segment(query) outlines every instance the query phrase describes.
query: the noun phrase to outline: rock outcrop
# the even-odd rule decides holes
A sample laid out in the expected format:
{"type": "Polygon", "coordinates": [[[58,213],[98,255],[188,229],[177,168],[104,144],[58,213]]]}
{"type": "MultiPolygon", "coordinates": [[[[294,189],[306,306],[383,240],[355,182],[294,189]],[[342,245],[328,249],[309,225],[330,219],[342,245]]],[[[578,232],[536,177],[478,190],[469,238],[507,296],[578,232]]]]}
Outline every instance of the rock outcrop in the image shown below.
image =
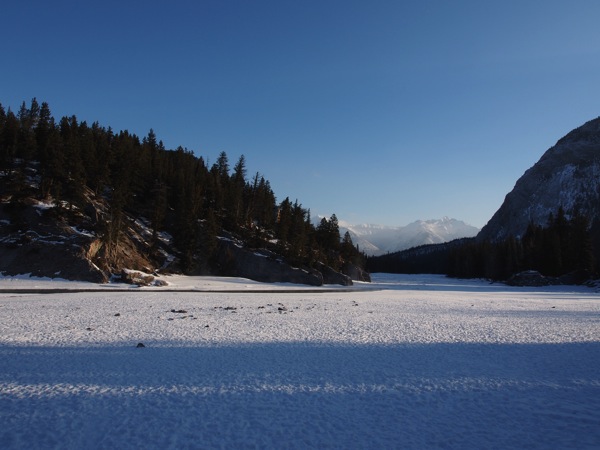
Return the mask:
{"type": "MultiPolygon", "coordinates": [[[[33,276],[94,282],[100,283],[109,281],[113,276],[120,277],[121,281],[142,286],[158,283],[152,274],[159,272],[183,272],[185,252],[174,245],[174,239],[167,233],[152,229],[150,221],[139,214],[145,210],[139,204],[119,212],[117,221],[109,197],[83,186],[76,202],[71,203],[46,196],[40,200],[40,176],[37,169],[38,164],[33,162],[25,168],[30,186],[18,189],[10,183],[9,173],[0,172],[0,274],[9,275],[29,274],[33,276]]],[[[193,264],[187,267],[188,273],[236,276],[263,282],[283,282],[316,286],[328,284],[352,285],[351,276],[340,273],[324,265],[318,270],[306,267],[295,267],[283,257],[267,249],[248,249],[246,243],[237,240],[223,228],[217,231],[220,236],[216,252],[207,258],[198,248],[193,258],[193,264]]],[[[268,238],[256,245],[275,248],[268,238]]],[[[174,221],[174,217],[166,217],[166,221],[174,221]]]]}
{"type": "Polygon", "coordinates": [[[586,216],[593,225],[600,220],[600,118],[597,118],[570,132],[547,151],[535,165],[525,172],[508,195],[499,209],[477,236],[481,240],[499,241],[511,236],[519,237],[524,234],[529,223],[545,226],[551,213],[555,214],[560,206],[569,215],[576,211],[586,216]]]}
{"type": "Polygon", "coordinates": [[[351,280],[363,282],[371,282],[371,278],[369,273],[356,265],[347,263],[343,266],[342,273],[343,273],[351,278],[351,280]]]}
{"type": "Polygon", "coordinates": [[[349,286],[353,285],[351,277],[342,273],[336,271],[332,268],[321,263],[318,263],[316,266],[317,270],[322,274],[323,278],[323,284],[333,284],[345,286],[349,286]]]}
{"type": "MultiPolygon", "coordinates": [[[[349,286],[353,284],[352,277],[345,273],[339,272],[324,264],[316,263],[315,268],[295,267],[287,262],[284,258],[266,249],[252,249],[244,247],[242,243],[231,237],[219,239],[217,257],[219,268],[219,275],[241,277],[267,283],[280,282],[318,286],[326,284],[349,286]]],[[[361,277],[361,281],[370,280],[368,274],[355,266],[352,271],[357,277],[361,277]]]]}
{"type": "Polygon", "coordinates": [[[57,218],[43,205],[25,201],[20,203],[0,204],[0,272],[9,275],[28,274],[32,276],[87,281],[99,283],[108,281],[109,274],[100,268],[87,258],[86,250],[92,240],[87,232],[57,218]]]}
{"type": "Polygon", "coordinates": [[[224,238],[219,240],[217,256],[220,271],[219,275],[243,277],[262,282],[283,282],[316,286],[321,286],[324,282],[322,274],[318,271],[293,267],[287,263],[279,256],[264,249],[248,249],[231,239],[224,238]]]}
{"type": "Polygon", "coordinates": [[[161,265],[166,258],[166,252],[159,247],[153,248],[148,242],[149,231],[141,221],[126,216],[127,229],[120,235],[118,243],[108,244],[98,237],[96,230],[99,225],[98,220],[102,213],[95,201],[89,200],[82,210],[59,210],[53,202],[43,203],[32,198],[26,198],[15,202],[0,202],[0,272],[9,275],[28,274],[39,277],[59,278],[100,283],[107,282],[112,274],[121,272],[124,267],[150,272],[161,265]]]}
{"type": "Polygon", "coordinates": [[[540,272],[532,270],[527,271],[520,272],[511,276],[505,283],[511,286],[528,287],[538,287],[559,284],[555,278],[543,276],[540,272]]]}

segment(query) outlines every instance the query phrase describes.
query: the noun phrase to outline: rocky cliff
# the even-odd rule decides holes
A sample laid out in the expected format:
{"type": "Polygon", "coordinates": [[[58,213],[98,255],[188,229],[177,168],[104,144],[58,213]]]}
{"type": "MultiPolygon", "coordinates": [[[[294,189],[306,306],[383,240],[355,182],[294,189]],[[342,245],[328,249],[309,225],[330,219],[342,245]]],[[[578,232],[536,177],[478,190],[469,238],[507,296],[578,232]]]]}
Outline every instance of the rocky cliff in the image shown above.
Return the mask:
{"type": "Polygon", "coordinates": [[[514,188],[506,197],[502,205],[478,235],[478,239],[496,241],[512,236],[518,237],[523,235],[529,223],[545,226],[551,213],[555,214],[561,206],[569,217],[576,211],[588,217],[592,226],[600,221],[600,118],[596,118],[569,133],[548,150],[535,165],[525,172],[516,183],[514,188]]]}

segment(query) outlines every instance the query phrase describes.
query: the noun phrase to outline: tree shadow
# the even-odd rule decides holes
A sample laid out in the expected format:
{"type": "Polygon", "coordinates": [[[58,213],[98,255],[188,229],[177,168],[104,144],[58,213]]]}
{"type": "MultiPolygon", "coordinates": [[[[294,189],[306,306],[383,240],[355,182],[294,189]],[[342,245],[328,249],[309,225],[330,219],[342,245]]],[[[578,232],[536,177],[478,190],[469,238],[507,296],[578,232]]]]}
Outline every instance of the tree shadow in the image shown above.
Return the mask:
{"type": "Polygon", "coordinates": [[[312,343],[275,343],[216,346],[188,346],[162,342],[146,342],[146,348],[132,346],[64,347],[0,346],[0,447],[125,448],[301,447],[362,448],[593,448],[600,440],[600,343],[538,344],[422,344],[353,346],[312,343]]]}

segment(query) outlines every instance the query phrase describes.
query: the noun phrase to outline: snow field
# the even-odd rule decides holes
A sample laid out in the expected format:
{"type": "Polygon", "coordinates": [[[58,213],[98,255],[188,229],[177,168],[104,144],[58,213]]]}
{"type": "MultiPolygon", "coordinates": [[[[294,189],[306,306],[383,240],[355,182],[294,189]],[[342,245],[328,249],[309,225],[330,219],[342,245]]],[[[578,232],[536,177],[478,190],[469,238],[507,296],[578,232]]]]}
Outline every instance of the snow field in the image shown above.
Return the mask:
{"type": "Polygon", "coordinates": [[[304,293],[255,293],[162,292],[158,289],[127,292],[47,294],[0,294],[0,448],[517,448],[598,448],[600,441],[600,294],[588,289],[524,289],[431,277],[379,276],[374,284],[387,289],[379,291],[304,293]]]}

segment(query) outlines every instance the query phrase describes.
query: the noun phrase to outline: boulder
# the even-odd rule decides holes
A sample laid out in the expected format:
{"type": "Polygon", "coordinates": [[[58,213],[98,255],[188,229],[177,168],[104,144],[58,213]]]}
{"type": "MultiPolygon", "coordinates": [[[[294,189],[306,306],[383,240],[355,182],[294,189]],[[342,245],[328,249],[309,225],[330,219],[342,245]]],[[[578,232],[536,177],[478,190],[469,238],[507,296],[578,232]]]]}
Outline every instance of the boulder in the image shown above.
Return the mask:
{"type": "Polygon", "coordinates": [[[155,283],[155,276],[138,271],[123,269],[120,276],[121,281],[129,284],[133,284],[139,286],[147,286],[151,285],[155,283]]]}
{"type": "Polygon", "coordinates": [[[556,279],[549,277],[543,276],[540,272],[533,270],[528,270],[512,275],[505,283],[512,286],[532,287],[549,286],[547,285],[559,284],[556,279]]]}
{"type": "Polygon", "coordinates": [[[352,280],[349,276],[342,273],[336,271],[332,268],[321,263],[317,263],[316,268],[323,276],[323,284],[333,284],[345,286],[352,286],[353,284],[352,280]]]}
{"type": "Polygon", "coordinates": [[[580,285],[584,284],[592,279],[592,275],[589,271],[585,270],[578,270],[560,276],[559,279],[560,283],[566,285],[580,285]]]}
{"type": "Polygon", "coordinates": [[[369,273],[361,268],[353,264],[347,263],[343,265],[342,273],[348,276],[354,281],[367,282],[371,282],[371,278],[369,273]]]}

